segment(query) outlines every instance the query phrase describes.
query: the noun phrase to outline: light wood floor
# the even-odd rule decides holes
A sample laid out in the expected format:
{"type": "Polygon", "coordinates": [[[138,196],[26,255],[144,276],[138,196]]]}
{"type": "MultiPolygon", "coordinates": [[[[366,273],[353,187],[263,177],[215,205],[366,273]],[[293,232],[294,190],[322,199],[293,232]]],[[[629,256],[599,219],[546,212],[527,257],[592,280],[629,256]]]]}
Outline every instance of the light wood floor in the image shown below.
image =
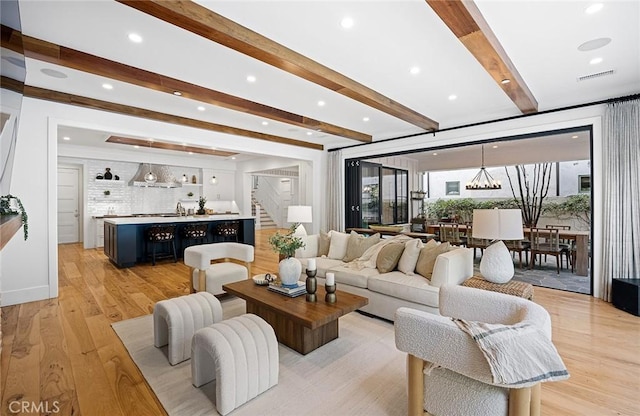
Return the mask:
{"type": "MultiPolygon", "coordinates": [[[[0,365],[1,415],[11,415],[9,405],[12,401],[47,402],[52,415],[161,415],[166,414],[110,326],[114,322],[151,313],[154,302],[188,293],[188,269],[181,263],[161,262],[157,266],[143,265],[127,269],[118,269],[111,264],[100,250],[83,250],[79,244],[59,245],[59,298],[2,308],[2,351],[0,365]]],[[[640,319],[589,296],[541,288],[535,288],[535,300],[547,309],[552,316],[554,341],[572,376],[567,382],[543,384],[543,415],[640,415],[640,319]]],[[[274,230],[256,233],[256,260],[252,269],[255,274],[277,269],[277,256],[267,244],[267,238],[274,230]]]]}

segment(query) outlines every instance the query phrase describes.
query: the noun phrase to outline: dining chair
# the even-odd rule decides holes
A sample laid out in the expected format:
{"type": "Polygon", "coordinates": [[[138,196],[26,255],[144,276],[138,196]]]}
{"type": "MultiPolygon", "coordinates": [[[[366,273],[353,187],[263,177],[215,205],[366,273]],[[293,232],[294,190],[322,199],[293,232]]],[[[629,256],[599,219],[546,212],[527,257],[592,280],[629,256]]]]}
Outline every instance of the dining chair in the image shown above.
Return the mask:
{"type": "Polygon", "coordinates": [[[458,223],[439,223],[439,237],[441,242],[449,242],[451,245],[466,246],[467,242],[467,237],[461,235],[458,223]]]}
{"type": "Polygon", "coordinates": [[[528,257],[528,253],[531,249],[531,245],[530,241],[526,240],[505,240],[504,243],[509,251],[513,253],[518,253],[519,259],[520,268],[523,269],[522,253],[524,253],[525,262],[524,264],[528,266],[529,262],[528,257]]]}
{"type": "MultiPolygon", "coordinates": [[[[568,239],[560,239],[559,243],[562,255],[561,260],[563,255],[566,260],[566,267],[568,270],[572,261],[571,251],[572,247],[572,240],[568,239]]],[[[568,225],[558,225],[548,224],[544,227],[548,229],[566,230],[570,230],[572,226],[568,225]]],[[[561,264],[562,267],[562,261],[561,264]]]]}
{"type": "Polygon", "coordinates": [[[542,264],[542,255],[550,255],[556,257],[557,274],[560,270],[561,254],[562,256],[559,241],[559,230],[550,228],[530,228],[529,240],[531,245],[531,253],[530,270],[535,266],[536,256],[541,254],[540,261],[542,264]]]}
{"type": "Polygon", "coordinates": [[[484,249],[488,247],[490,243],[490,239],[478,238],[474,238],[473,235],[472,223],[466,223],[466,239],[467,237],[466,246],[468,248],[473,248],[474,253],[473,254],[475,260],[476,256],[476,249],[480,249],[481,257],[484,249]]]}

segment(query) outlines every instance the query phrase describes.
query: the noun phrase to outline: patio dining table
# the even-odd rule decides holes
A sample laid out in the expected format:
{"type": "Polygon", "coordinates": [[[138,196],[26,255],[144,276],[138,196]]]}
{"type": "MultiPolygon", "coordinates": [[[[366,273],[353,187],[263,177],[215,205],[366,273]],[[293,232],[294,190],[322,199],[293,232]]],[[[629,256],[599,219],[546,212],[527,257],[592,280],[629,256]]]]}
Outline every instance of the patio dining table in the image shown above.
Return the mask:
{"type": "MultiPolygon", "coordinates": [[[[575,241],[576,255],[574,267],[577,275],[584,276],[588,276],[589,258],[589,241],[590,231],[566,230],[559,230],[559,238],[575,241]]],[[[428,225],[426,230],[430,233],[435,233],[439,231],[439,225],[428,225]]],[[[462,231],[467,229],[466,224],[459,224],[459,230],[462,231]]],[[[524,235],[526,236],[530,233],[530,229],[525,227],[523,230],[524,235]]]]}

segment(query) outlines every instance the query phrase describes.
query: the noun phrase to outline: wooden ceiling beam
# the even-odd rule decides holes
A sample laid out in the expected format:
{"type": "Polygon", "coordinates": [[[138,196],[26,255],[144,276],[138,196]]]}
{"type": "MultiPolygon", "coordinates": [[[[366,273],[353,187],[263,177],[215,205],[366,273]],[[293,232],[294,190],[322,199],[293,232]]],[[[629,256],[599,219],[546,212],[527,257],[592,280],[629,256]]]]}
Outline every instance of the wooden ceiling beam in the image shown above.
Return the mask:
{"type": "Polygon", "coordinates": [[[224,17],[192,1],[141,0],[116,0],[121,3],[208,39],[263,62],[341,94],[400,119],[429,131],[438,129],[437,122],[337,72],[325,66],[224,17]]]}
{"type": "Polygon", "coordinates": [[[454,34],[474,56],[520,110],[524,114],[534,113],[538,111],[538,103],[495,35],[482,15],[476,4],[471,0],[425,0],[429,5],[454,34]],[[503,80],[510,80],[504,84],[503,80]]]}
{"type": "MultiPolygon", "coordinates": [[[[15,32],[11,33],[7,31],[6,38],[9,45],[9,34],[11,38],[10,46],[16,45],[19,41],[24,47],[24,53],[27,57],[128,83],[166,93],[172,94],[176,90],[182,92],[182,97],[241,112],[251,114],[256,116],[338,136],[367,143],[372,141],[371,135],[292,113],[262,104],[179,80],[65,47],[15,32]]],[[[5,46],[5,30],[3,25],[3,46],[5,46]]]]}
{"type": "Polygon", "coordinates": [[[232,135],[245,137],[318,150],[324,150],[323,145],[252,131],[174,115],[121,104],[114,103],[90,98],[27,85],[24,88],[24,96],[71,105],[111,112],[132,116],[212,131],[232,135]]]}

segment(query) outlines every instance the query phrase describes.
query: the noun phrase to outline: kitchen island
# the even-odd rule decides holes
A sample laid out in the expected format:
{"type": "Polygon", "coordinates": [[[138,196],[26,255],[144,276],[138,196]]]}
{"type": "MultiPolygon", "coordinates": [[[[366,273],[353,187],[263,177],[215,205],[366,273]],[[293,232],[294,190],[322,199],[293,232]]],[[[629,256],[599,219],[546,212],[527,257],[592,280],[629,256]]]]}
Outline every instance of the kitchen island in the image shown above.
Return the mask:
{"type": "Polygon", "coordinates": [[[208,225],[207,242],[215,242],[214,232],[218,224],[237,222],[239,227],[238,232],[238,242],[246,244],[255,245],[255,217],[236,214],[192,216],[157,216],[104,218],[104,251],[111,261],[121,268],[130,267],[138,263],[149,261],[147,256],[148,250],[145,240],[145,231],[152,225],[176,224],[175,245],[178,257],[182,257],[182,249],[183,245],[182,230],[186,225],[206,222],[208,225]]]}

